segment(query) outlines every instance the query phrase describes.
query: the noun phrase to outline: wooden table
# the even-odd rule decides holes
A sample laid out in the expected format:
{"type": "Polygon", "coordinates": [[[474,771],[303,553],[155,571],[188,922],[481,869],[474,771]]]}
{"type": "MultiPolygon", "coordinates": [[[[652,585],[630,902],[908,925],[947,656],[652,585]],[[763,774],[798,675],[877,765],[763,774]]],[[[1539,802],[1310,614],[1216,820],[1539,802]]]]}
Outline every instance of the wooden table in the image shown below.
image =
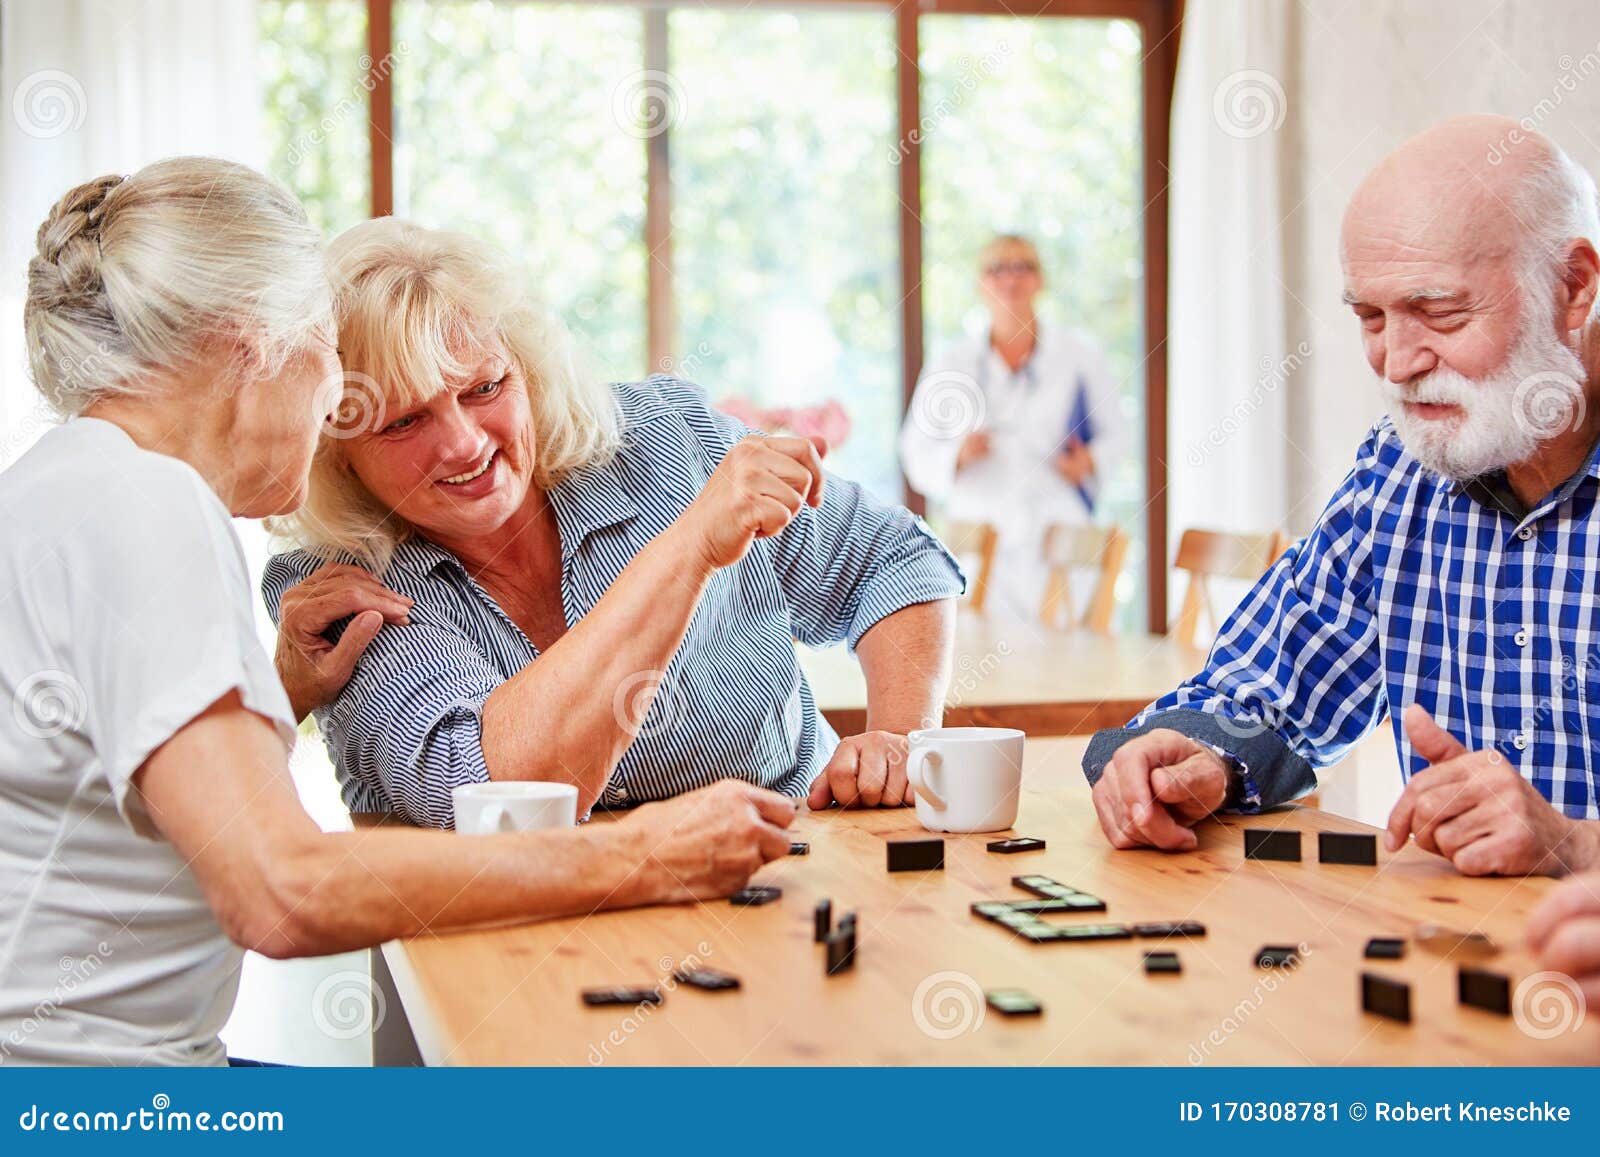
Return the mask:
{"type": "MultiPolygon", "coordinates": [[[[1181,646],[1167,636],[1139,635],[1105,637],[1084,631],[1047,631],[1037,625],[1008,625],[963,612],[958,618],[955,660],[944,722],[951,726],[980,725],[1018,727],[1035,736],[1085,735],[1126,722],[1141,709],[1201,668],[1205,651],[1181,646]]],[[[798,647],[801,662],[823,714],[842,736],[865,731],[866,686],[856,659],[842,646],[819,651],[798,647]]]]}
{"type": "MultiPolygon", "coordinates": [[[[383,952],[424,1058],[436,1064],[665,1065],[918,1064],[1531,1064],[1600,1062],[1600,1010],[1577,1032],[1538,1041],[1507,1019],[1456,1005],[1456,964],[1412,945],[1400,963],[1362,961],[1370,936],[1405,936],[1424,920],[1485,931],[1505,948],[1488,966],[1520,979],[1537,969],[1519,945],[1527,915],[1550,881],[1468,879],[1414,846],[1372,868],[1320,865],[1310,838],[1303,864],[1242,862],[1242,820],[1208,821],[1196,853],[1115,852],[1101,839],[1076,763],[1081,741],[1030,741],[1019,833],[1047,838],[1045,852],[1003,856],[985,852],[986,835],[948,837],[945,871],[887,874],[883,837],[920,832],[910,810],[802,814],[795,829],[811,851],[767,866],[756,881],[783,887],[782,900],[751,909],[720,902],[623,912],[390,944],[383,952]],[[1148,940],[1030,945],[968,913],[977,899],[1024,898],[1009,879],[1022,873],[1043,873],[1107,899],[1109,913],[1080,919],[1122,922],[1192,918],[1209,926],[1204,939],[1168,942],[1182,958],[1182,976],[1146,977],[1140,965],[1148,940]],[[812,936],[813,905],[823,896],[860,916],[856,969],[830,978],[812,936]],[[1414,1025],[1395,1024],[1360,1012],[1357,979],[1364,968],[1413,983],[1414,1025]],[[586,1008],[578,996],[585,986],[659,985],[667,999],[657,1008],[586,1008]],[[977,1017],[981,988],[1023,987],[1045,1001],[1040,1018],[977,1017]],[[739,992],[708,993],[672,984],[671,970],[690,958],[743,978],[739,992]],[[1263,971],[1253,964],[1259,947],[1304,943],[1304,962],[1289,973],[1263,971]]],[[[1248,824],[1316,830],[1371,830],[1313,809],[1289,809],[1248,824]]]]}

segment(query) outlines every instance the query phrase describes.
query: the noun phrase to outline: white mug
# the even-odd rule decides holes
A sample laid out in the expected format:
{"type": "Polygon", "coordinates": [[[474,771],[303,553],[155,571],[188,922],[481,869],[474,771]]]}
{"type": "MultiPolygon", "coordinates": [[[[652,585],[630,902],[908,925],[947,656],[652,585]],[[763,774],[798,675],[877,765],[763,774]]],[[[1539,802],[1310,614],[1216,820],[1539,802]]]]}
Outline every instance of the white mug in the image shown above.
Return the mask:
{"type": "Polygon", "coordinates": [[[1013,728],[955,727],[919,730],[909,733],[908,777],[916,796],[915,808],[919,822],[930,831],[963,833],[1000,831],[1012,827],[1017,817],[1025,733],[1013,728]]]}
{"type": "Polygon", "coordinates": [[[452,790],[456,831],[465,834],[491,834],[499,832],[526,831],[574,826],[576,822],[577,788],[573,784],[527,781],[496,781],[461,785],[452,790]]]}

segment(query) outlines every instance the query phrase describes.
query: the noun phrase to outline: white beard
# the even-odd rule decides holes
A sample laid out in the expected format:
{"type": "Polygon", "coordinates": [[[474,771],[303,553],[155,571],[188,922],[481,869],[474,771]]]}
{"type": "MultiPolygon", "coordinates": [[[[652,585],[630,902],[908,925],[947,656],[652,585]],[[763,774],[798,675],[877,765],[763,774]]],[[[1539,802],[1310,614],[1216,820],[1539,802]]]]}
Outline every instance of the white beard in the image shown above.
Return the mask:
{"type": "Polygon", "coordinates": [[[1500,470],[1534,457],[1541,444],[1581,424],[1585,415],[1585,370],[1581,358],[1553,334],[1553,319],[1537,318],[1524,325],[1516,343],[1500,369],[1479,380],[1468,379],[1442,364],[1424,377],[1401,385],[1380,378],[1390,417],[1406,448],[1427,470],[1458,482],[1500,470]],[[1403,402],[1457,405],[1463,416],[1451,419],[1412,419],[1403,408],[1403,402]]]}

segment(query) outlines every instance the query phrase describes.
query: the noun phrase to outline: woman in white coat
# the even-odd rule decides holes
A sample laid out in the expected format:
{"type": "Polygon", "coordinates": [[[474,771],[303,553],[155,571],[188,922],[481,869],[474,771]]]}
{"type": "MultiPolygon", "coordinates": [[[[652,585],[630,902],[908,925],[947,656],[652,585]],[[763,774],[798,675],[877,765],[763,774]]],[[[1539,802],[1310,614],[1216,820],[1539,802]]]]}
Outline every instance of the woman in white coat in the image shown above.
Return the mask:
{"type": "Polygon", "coordinates": [[[992,523],[1000,537],[989,607],[1003,614],[1027,618],[1037,614],[1044,572],[1041,553],[1045,531],[1050,524],[1087,525],[1099,514],[1104,484],[1126,441],[1126,429],[1117,392],[1099,348],[1088,336],[1059,326],[1040,326],[1033,304],[1045,285],[1037,249],[1024,237],[1001,234],[988,243],[980,254],[978,287],[991,315],[988,331],[943,349],[925,364],[900,437],[902,465],[910,484],[944,519],[992,523]]]}

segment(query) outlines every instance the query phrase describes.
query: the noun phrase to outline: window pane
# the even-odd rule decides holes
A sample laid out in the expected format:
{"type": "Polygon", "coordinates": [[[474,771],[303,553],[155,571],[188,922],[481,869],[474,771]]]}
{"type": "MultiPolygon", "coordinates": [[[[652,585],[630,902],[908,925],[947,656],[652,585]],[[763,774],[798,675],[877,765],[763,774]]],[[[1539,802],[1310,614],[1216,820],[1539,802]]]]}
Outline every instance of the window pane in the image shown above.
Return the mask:
{"type": "Polygon", "coordinates": [[[499,4],[395,0],[395,212],[427,225],[461,230],[494,241],[523,262],[541,293],[574,330],[594,370],[614,380],[645,375],[645,151],[641,131],[617,110],[615,94],[643,69],[642,13],[636,8],[591,5],[499,4]]]}
{"type": "Polygon", "coordinates": [[[258,7],[259,58],[263,88],[264,126],[269,172],[285,182],[302,200],[313,223],[330,235],[368,217],[370,212],[370,154],[368,138],[368,96],[365,86],[366,17],[364,0],[264,0],[258,7]]]}
{"type": "Polygon", "coordinates": [[[1103,480],[1098,517],[1120,524],[1134,540],[1119,588],[1121,628],[1138,629],[1144,624],[1144,473],[1142,316],[1141,43],[1138,24],[1117,19],[928,16],[921,19],[925,343],[931,351],[965,334],[982,335],[989,323],[976,289],[979,248],[997,231],[1021,233],[1036,242],[1048,281],[1038,308],[1041,324],[1077,328],[1094,338],[1105,351],[1130,429],[1128,451],[1103,480]]]}
{"type": "Polygon", "coordinates": [[[681,105],[670,128],[678,372],[703,382],[715,398],[738,395],[766,408],[811,405],[834,397],[845,407],[853,428],[829,466],[898,501],[902,496],[894,449],[901,411],[896,170],[890,160],[895,136],[895,60],[892,15],[811,8],[802,13],[686,7],[669,16],[670,71],[681,105]]]}

